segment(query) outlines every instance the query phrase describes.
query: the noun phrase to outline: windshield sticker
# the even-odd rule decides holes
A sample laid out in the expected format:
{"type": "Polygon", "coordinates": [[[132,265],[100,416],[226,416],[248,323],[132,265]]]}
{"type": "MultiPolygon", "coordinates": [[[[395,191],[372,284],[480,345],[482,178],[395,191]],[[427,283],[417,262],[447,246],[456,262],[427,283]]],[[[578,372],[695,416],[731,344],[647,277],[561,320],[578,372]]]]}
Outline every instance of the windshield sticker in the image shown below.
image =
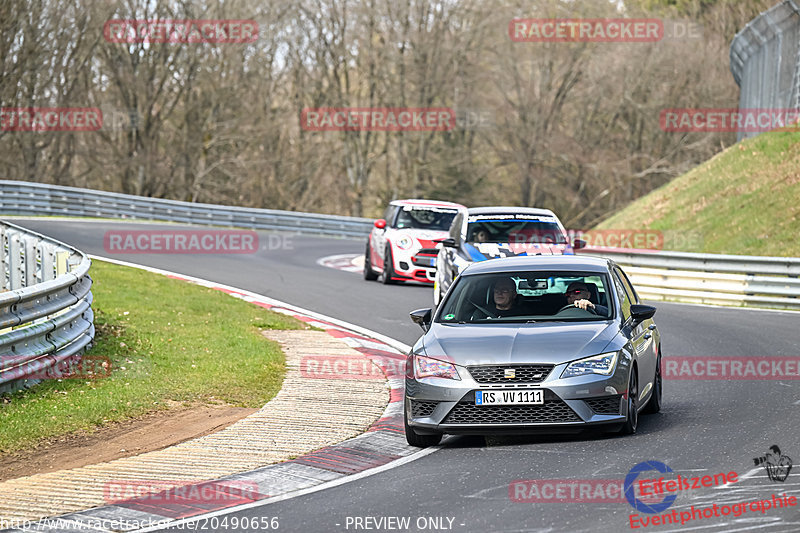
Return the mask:
{"type": "Polygon", "coordinates": [[[493,214],[491,215],[470,215],[468,219],[470,223],[479,221],[490,222],[499,222],[511,220],[529,220],[545,222],[555,222],[556,218],[551,216],[541,215],[507,214],[509,215],[498,214],[500,215],[493,214]]]}
{"type": "Polygon", "coordinates": [[[406,205],[408,206],[403,206],[403,211],[409,212],[410,211],[430,211],[440,213],[456,214],[459,210],[452,208],[443,208],[430,206],[410,206],[406,205]]]}

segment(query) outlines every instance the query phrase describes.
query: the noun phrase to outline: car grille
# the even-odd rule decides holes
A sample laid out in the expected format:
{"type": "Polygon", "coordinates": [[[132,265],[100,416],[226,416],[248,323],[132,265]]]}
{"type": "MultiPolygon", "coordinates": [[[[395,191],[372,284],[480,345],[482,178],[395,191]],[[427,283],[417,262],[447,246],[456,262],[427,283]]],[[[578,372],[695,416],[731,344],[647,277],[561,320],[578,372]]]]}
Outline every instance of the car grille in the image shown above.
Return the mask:
{"type": "Polygon", "coordinates": [[[584,400],[591,409],[597,414],[603,414],[616,415],[620,414],[620,402],[621,394],[599,398],[588,399],[584,400]]]}
{"type": "Polygon", "coordinates": [[[415,266],[432,267],[435,265],[435,261],[438,254],[438,249],[421,249],[416,255],[411,258],[412,262],[415,266]]]}
{"type": "Polygon", "coordinates": [[[411,405],[412,417],[426,417],[430,416],[438,404],[438,402],[423,401],[411,400],[411,405]]]}
{"type": "Polygon", "coordinates": [[[534,364],[532,365],[505,365],[483,366],[469,366],[467,368],[472,377],[479,383],[485,384],[494,383],[539,383],[545,380],[555,365],[549,364],[534,364]],[[508,378],[504,377],[507,369],[513,369],[515,374],[515,378],[508,378]]]}
{"type": "Polygon", "coordinates": [[[553,399],[549,401],[546,399],[544,405],[491,406],[478,406],[472,403],[461,402],[454,407],[443,421],[444,424],[510,424],[575,422],[582,421],[573,410],[560,399],[553,399]]]}

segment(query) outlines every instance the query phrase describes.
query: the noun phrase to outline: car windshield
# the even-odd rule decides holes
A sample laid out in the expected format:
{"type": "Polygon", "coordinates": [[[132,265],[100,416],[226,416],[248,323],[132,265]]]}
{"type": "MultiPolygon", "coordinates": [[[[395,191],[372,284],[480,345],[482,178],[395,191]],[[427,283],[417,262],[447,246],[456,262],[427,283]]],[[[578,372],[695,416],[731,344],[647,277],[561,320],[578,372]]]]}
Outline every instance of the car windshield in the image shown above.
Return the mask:
{"type": "Polygon", "coordinates": [[[460,277],[443,304],[436,321],[440,323],[476,323],[607,320],[613,313],[606,274],[600,273],[565,271],[542,272],[524,271],[516,272],[469,275],[460,277]]]}
{"type": "Polygon", "coordinates": [[[428,207],[404,206],[397,216],[394,227],[400,229],[422,229],[442,231],[447,231],[457,213],[456,209],[428,207]]]}
{"type": "Polygon", "coordinates": [[[566,236],[554,217],[546,216],[533,216],[525,217],[521,215],[494,215],[490,216],[473,216],[469,217],[466,242],[475,243],[487,242],[496,243],[533,243],[556,244],[568,244],[566,236]]]}

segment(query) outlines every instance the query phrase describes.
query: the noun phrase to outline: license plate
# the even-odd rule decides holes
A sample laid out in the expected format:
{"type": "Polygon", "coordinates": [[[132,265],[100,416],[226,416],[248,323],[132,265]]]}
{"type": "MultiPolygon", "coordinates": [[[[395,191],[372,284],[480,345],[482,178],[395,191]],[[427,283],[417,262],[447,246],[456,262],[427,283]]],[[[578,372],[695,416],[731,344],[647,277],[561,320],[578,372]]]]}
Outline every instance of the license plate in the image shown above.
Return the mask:
{"type": "Polygon", "coordinates": [[[416,262],[422,266],[426,266],[431,267],[435,266],[435,260],[436,258],[420,256],[416,256],[416,262]]]}
{"type": "Polygon", "coordinates": [[[483,391],[476,391],[475,396],[475,405],[495,405],[544,404],[543,389],[535,389],[533,390],[505,390],[483,391]]]}

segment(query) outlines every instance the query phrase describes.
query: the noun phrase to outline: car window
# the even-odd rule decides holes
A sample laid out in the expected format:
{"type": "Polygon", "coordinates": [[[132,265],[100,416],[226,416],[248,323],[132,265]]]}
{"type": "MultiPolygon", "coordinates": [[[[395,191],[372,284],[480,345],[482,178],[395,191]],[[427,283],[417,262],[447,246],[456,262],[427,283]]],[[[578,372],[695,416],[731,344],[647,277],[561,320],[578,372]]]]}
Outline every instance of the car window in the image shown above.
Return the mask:
{"type": "Polygon", "coordinates": [[[479,323],[503,321],[510,322],[580,320],[605,320],[613,316],[613,308],[608,303],[608,278],[606,274],[600,273],[565,271],[520,271],[520,272],[476,274],[459,278],[438,312],[436,321],[444,323],[479,323]],[[578,300],[588,300],[587,310],[575,305],[578,300]]]}
{"type": "Polygon", "coordinates": [[[631,304],[631,297],[620,277],[618,269],[614,269],[613,276],[615,285],[620,302],[620,310],[622,314],[623,321],[627,321],[631,314],[630,308],[631,304]]]}
{"type": "Polygon", "coordinates": [[[479,215],[477,216],[470,216],[466,238],[467,242],[518,243],[555,244],[567,244],[567,238],[555,218],[546,216],[541,217],[533,216],[524,218],[514,215],[509,216],[499,215],[485,216],[479,215]]]}
{"type": "Polygon", "coordinates": [[[393,223],[394,216],[398,207],[390,205],[385,209],[383,216],[384,220],[386,220],[387,224],[391,227],[393,223]]]}
{"type": "Polygon", "coordinates": [[[619,274],[625,288],[631,297],[631,301],[634,305],[640,303],[639,297],[629,279],[625,273],[621,268],[617,267],[616,266],[616,270],[619,274]]]}
{"type": "Polygon", "coordinates": [[[464,214],[460,212],[456,216],[451,224],[450,230],[449,237],[453,239],[458,243],[461,238],[461,228],[463,224],[464,214]]]}
{"type": "Polygon", "coordinates": [[[454,209],[424,208],[408,206],[404,206],[397,216],[394,226],[399,229],[407,228],[416,229],[424,229],[438,231],[445,231],[449,230],[451,223],[458,211],[454,209]]]}

